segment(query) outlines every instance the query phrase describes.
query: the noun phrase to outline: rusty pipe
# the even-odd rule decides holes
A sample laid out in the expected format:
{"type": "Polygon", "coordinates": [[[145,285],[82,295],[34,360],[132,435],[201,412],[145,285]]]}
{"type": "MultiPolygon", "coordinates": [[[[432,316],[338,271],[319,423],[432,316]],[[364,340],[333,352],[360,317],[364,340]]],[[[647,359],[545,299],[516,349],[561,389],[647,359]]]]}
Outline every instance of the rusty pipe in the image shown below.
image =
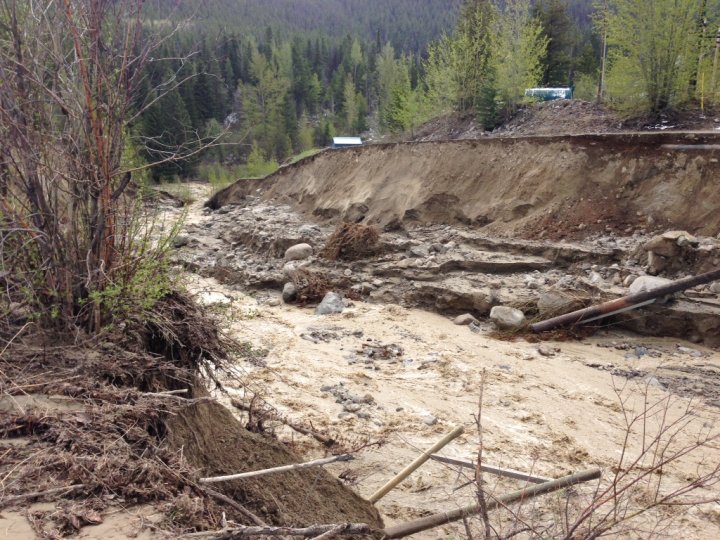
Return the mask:
{"type": "Polygon", "coordinates": [[[706,273],[674,281],[664,286],[616,299],[575,311],[536,323],[529,327],[535,332],[542,332],[562,326],[574,325],[593,319],[602,318],[624,310],[631,309],[663,296],[675,293],[720,279],[720,268],[706,273]]]}

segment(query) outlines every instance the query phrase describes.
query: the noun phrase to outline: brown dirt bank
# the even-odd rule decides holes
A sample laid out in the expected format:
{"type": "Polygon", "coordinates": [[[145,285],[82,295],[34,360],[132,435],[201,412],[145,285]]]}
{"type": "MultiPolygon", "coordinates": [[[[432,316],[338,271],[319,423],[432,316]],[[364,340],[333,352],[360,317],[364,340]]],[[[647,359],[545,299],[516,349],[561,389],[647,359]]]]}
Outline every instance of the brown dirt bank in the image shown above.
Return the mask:
{"type": "MultiPolygon", "coordinates": [[[[378,512],[373,506],[345,486],[322,467],[319,467],[250,479],[213,484],[211,488],[219,490],[244,504],[250,510],[274,525],[295,527],[348,521],[365,523],[380,529],[383,524],[378,512]]],[[[168,421],[168,444],[182,453],[186,460],[204,474],[211,476],[230,474],[252,470],[261,470],[302,461],[277,440],[247,431],[230,411],[217,402],[197,403],[168,421]]]]}
{"type": "Polygon", "coordinates": [[[534,236],[544,231],[551,236],[586,234],[593,231],[619,228],[656,226],[686,229],[694,233],[716,235],[720,229],[720,190],[716,189],[720,172],[720,136],[713,133],[620,134],[511,138],[370,145],[357,149],[326,151],[287,167],[260,181],[240,181],[217,194],[207,205],[215,208],[228,204],[240,204],[249,194],[291,203],[300,210],[322,219],[338,219],[390,226],[403,222],[426,223],[462,223],[483,227],[491,233],[534,236]]]}

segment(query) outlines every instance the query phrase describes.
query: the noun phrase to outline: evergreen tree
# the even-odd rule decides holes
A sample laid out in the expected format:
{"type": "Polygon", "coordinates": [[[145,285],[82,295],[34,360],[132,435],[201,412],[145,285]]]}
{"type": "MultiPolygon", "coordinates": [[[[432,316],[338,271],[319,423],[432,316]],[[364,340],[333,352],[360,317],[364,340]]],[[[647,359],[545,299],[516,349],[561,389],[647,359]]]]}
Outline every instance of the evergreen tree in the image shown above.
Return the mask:
{"type": "Polygon", "coordinates": [[[541,22],[543,34],[547,40],[547,53],[543,60],[543,72],[541,80],[541,85],[550,87],[563,86],[568,86],[573,78],[573,57],[577,52],[577,27],[570,17],[566,0],[541,0],[535,4],[534,16],[541,22]]]}
{"type": "Polygon", "coordinates": [[[359,98],[357,91],[350,75],[348,75],[345,82],[343,96],[343,113],[345,122],[344,123],[348,131],[352,132],[356,128],[359,115],[359,98]]]}
{"type": "Polygon", "coordinates": [[[155,100],[153,104],[146,110],[141,123],[141,134],[144,145],[144,150],[146,161],[157,163],[152,168],[151,173],[154,180],[159,181],[163,178],[176,175],[185,176],[189,175],[193,170],[194,160],[189,158],[181,161],[168,160],[173,156],[189,149],[188,141],[192,140],[192,130],[191,121],[182,99],[178,91],[174,89],[155,100]]]}

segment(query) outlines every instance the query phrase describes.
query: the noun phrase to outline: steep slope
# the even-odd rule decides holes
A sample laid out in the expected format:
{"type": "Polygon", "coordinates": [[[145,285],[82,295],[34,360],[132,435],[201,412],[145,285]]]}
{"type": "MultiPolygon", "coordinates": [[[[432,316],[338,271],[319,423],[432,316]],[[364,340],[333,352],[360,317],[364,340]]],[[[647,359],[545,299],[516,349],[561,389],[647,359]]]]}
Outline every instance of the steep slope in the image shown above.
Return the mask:
{"type": "Polygon", "coordinates": [[[380,145],[324,152],[288,167],[259,182],[240,181],[217,195],[209,204],[215,207],[238,202],[250,194],[289,203],[317,218],[373,223],[392,228],[402,223],[463,223],[485,228],[489,232],[512,235],[561,237],[615,229],[632,232],[634,228],[660,227],[683,228],[692,232],[716,235],[720,229],[720,190],[716,189],[720,171],[720,136],[670,133],[511,138],[380,145]]]}

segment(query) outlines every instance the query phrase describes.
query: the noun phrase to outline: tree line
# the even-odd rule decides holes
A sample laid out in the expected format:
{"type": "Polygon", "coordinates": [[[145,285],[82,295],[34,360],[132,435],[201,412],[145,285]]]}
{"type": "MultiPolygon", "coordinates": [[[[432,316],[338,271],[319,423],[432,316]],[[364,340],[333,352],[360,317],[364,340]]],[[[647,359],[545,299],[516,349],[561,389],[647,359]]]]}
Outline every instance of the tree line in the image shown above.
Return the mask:
{"type": "Polygon", "coordinates": [[[136,130],[148,161],[161,161],[174,147],[198,143],[223,134],[223,145],[194,159],[164,161],[153,169],[155,177],[190,174],[200,158],[237,164],[252,158],[255,163],[280,162],[299,152],[328,145],[334,135],[408,133],[432,117],[454,111],[475,116],[484,128],[492,129],[509,118],[526,102],[525,89],[538,86],[570,86],[578,98],[603,101],[626,115],[657,115],[692,103],[713,104],[718,98],[716,33],[720,18],[720,0],[463,0],[454,29],[417,48],[399,49],[378,30],[373,37],[348,34],[341,38],[317,33],[280,31],[271,26],[247,35],[220,29],[215,19],[180,33],[164,43],[161,57],[169,60],[148,63],[145,92],[138,93],[143,104],[153,100],[158,87],[166,94],[147,110],[136,130]],[[167,81],[184,82],[165,93],[167,81]]]}

